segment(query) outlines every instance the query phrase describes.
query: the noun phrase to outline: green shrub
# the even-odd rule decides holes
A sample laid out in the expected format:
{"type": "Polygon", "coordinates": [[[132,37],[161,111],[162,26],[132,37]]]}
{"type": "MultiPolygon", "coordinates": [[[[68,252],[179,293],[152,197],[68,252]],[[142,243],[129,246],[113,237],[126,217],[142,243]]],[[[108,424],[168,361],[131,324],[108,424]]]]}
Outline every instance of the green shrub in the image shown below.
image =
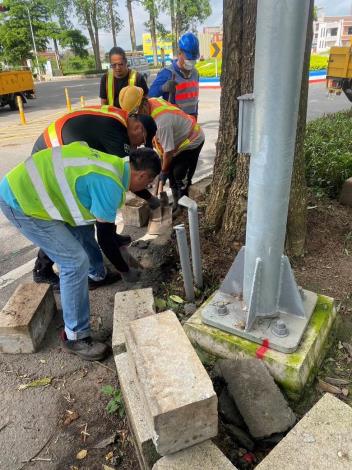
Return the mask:
{"type": "Polygon", "coordinates": [[[317,119],[308,123],[305,141],[306,175],[308,185],[313,188],[322,190],[331,197],[335,197],[339,194],[342,185],[345,180],[352,176],[352,111],[348,111],[328,115],[317,119]]]}

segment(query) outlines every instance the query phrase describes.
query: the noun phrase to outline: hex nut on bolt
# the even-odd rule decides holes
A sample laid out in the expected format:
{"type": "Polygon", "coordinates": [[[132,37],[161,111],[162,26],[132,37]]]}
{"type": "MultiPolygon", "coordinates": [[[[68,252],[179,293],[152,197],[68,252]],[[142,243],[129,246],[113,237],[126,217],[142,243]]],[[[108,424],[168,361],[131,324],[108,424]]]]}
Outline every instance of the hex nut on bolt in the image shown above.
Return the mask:
{"type": "Polygon", "coordinates": [[[288,336],[289,332],[284,321],[282,320],[277,320],[271,330],[273,334],[279,337],[284,337],[288,336]]]}
{"type": "Polygon", "coordinates": [[[217,312],[218,315],[223,316],[227,315],[228,314],[228,310],[226,304],[221,303],[216,306],[217,312]]]}

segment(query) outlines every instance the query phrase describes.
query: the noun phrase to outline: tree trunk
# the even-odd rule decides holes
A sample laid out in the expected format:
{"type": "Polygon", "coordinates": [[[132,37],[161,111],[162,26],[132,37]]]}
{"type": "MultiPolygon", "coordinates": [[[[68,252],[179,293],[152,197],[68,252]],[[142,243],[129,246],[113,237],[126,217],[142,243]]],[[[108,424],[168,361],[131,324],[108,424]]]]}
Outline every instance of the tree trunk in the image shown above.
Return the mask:
{"type": "Polygon", "coordinates": [[[108,8],[111,21],[111,28],[113,40],[113,44],[115,48],[117,46],[116,35],[116,27],[114,13],[113,6],[113,2],[112,0],[108,0],[108,8]]]}
{"type": "Polygon", "coordinates": [[[97,71],[101,69],[100,55],[99,52],[99,44],[97,44],[95,34],[93,22],[95,8],[93,8],[92,12],[87,8],[86,7],[83,11],[87,27],[91,42],[95,59],[96,67],[97,71]]]}
{"type": "Polygon", "coordinates": [[[126,4],[128,11],[129,20],[130,30],[130,35],[132,51],[136,50],[136,38],[134,25],[134,21],[132,7],[132,0],[127,0],[126,4]]]}
{"type": "Polygon", "coordinates": [[[59,53],[58,44],[56,39],[53,39],[55,54],[56,61],[58,69],[62,74],[62,66],[59,53]]]}
{"type": "Polygon", "coordinates": [[[92,23],[94,28],[95,46],[95,56],[96,68],[97,70],[101,70],[102,68],[101,64],[100,51],[99,36],[99,32],[97,18],[97,10],[96,12],[97,7],[97,3],[95,0],[93,4],[92,19],[92,23]]]}
{"type": "Polygon", "coordinates": [[[158,66],[157,46],[156,26],[155,9],[155,5],[153,1],[153,5],[151,8],[149,12],[150,16],[150,29],[152,45],[153,53],[153,60],[154,66],[158,66]]]}
{"type": "Polygon", "coordinates": [[[310,7],[307,30],[307,34],[302,77],[297,129],[293,170],[291,185],[290,200],[288,212],[286,243],[286,247],[287,253],[291,256],[303,256],[305,244],[307,226],[306,222],[307,214],[307,189],[305,175],[305,166],[304,143],[305,134],[309,81],[309,67],[311,47],[313,35],[313,26],[314,0],[310,0],[310,7]]]}
{"type": "Polygon", "coordinates": [[[181,16],[180,9],[180,0],[176,0],[175,15],[175,43],[177,46],[180,36],[181,23],[181,19],[180,14],[181,16]]]}
{"type": "MultiPolygon", "coordinates": [[[[231,203],[226,205],[222,226],[221,237],[224,243],[239,242],[243,242],[245,238],[249,171],[250,157],[248,154],[238,154],[236,161],[236,177],[229,190],[228,199],[231,203]]],[[[241,64],[240,82],[241,91],[241,95],[253,92],[256,24],[256,16],[257,0],[248,0],[243,2],[242,19],[242,28],[241,57],[245,58],[241,64]]]]}
{"type": "Polygon", "coordinates": [[[218,138],[216,146],[216,154],[211,191],[206,212],[207,223],[217,230],[220,228],[227,203],[229,188],[235,176],[236,164],[236,156],[238,124],[238,102],[236,98],[241,95],[241,64],[242,20],[243,0],[224,0],[224,10],[223,26],[224,30],[222,71],[221,82],[222,87],[220,103],[220,117],[218,138]]]}
{"type": "Polygon", "coordinates": [[[175,21],[175,7],[174,0],[170,0],[170,11],[171,23],[172,43],[172,53],[174,58],[176,58],[177,54],[177,44],[176,40],[175,21]]]}

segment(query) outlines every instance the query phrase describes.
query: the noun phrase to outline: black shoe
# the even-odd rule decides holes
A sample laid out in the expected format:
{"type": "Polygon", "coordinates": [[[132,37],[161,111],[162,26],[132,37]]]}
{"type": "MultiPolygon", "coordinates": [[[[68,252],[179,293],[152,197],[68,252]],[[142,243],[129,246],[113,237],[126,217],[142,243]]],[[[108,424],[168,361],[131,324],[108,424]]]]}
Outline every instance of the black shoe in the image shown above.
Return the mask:
{"type": "Polygon", "coordinates": [[[104,343],[92,340],[91,336],[82,339],[74,340],[68,340],[66,335],[64,331],[63,331],[60,338],[63,349],[70,353],[78,356],[85,360],[90,361],[99,361],[104,359],[108,355],[109,351],[109,347],[104,343]]]}
{"type": "Polygon", "coordinates": [[[120,247],[128,245],[132,242],[132,238],[128,235],[126,235],[116,234],[118,244],[120,247]]]}
{"type": "Polygon", "coordinates": [[[94,280],[88,277],[88,284],[89,290],[94,290],[97,288],[108,285],[112,284],[121,280],[121,276],[120,273],[116,272],[113,273],[110,271],[108,269],[106,275],[104,279],[98,281],[94,281],[94,280]]]}
{"type": "Polygon", "coordinates": [[[33,281],[36,283],[46,283],[52,285],[54,290],[59,290],[60,288],[60,280],[58,275],[50,268],[50,269],[41,270],[33,269],[33,281]]]}

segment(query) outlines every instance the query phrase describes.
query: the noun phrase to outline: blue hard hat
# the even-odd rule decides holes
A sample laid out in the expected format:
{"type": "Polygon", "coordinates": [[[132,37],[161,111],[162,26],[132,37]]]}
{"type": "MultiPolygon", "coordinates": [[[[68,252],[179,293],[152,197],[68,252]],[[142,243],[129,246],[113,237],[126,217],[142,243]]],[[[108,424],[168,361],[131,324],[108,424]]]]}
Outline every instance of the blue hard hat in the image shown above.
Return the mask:
{"type": "Polygon", "coordinates": [[[194,60],[198,59],[200,55],[199,52],[199,43],[198,39],[193,33],[189,32],[187,32],[179,39],[179,43],[178,44],[180,51],[181,51],[185,54],[186,58],[190,60],[194,60]]]}

